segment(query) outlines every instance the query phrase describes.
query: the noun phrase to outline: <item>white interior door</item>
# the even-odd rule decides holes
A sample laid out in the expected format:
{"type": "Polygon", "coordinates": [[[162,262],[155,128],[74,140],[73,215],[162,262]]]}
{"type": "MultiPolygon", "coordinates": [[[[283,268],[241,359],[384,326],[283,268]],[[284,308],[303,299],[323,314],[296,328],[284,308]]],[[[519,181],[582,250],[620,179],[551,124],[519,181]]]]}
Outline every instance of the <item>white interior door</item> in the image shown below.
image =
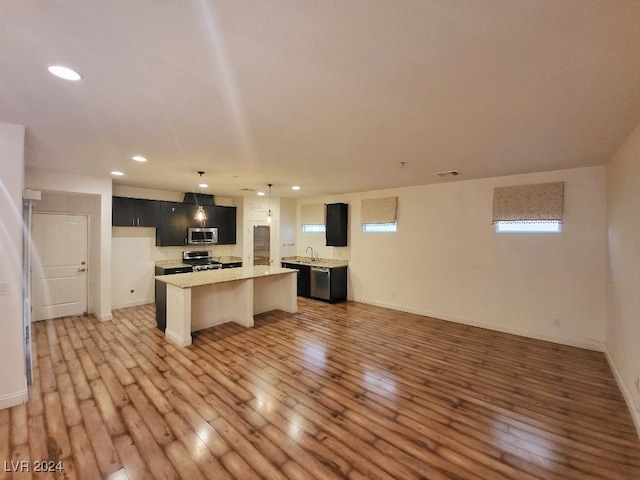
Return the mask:
{"type": "Polygon", "coordinates": [[[85,215],[39,214],[33,213],[32,236],[35,251],[32,260],[32,301],[34,321],[58,317],[83,314],[87,312],[87,281],[88,221],[85,215]]]}

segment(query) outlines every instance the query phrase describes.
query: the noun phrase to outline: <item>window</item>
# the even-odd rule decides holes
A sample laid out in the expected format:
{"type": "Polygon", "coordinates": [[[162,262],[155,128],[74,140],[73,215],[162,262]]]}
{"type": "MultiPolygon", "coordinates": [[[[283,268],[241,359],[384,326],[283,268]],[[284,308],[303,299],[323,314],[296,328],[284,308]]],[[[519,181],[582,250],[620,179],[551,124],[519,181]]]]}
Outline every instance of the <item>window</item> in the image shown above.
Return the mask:
{"type": "Polygon", "coordinates": [[[361,217],[362,231],[368,233],[393,232],[397,232],[397,197],[384,197],[386,198],[364,199],[361,202],[361,217]]]}
{"type": "Polygon", "coordinates": [[[365,224],[362,225],[362,231],[365,232],[397,232],[397,221],[392,223],[365,224]]]}
{"type": "Polygon", "coordinates": [[[302,232],[305,233],[322,233],[326,231],[326,226],[323,224],[303,224],[302,227],[302,232]]]}
{"type": "Polygon", "coordinates": [[[323,203],[316,204],[306,204],[301,206],[301,217],[302,233],[320,233],[325,232],[326,228],[325,226],[326,222],[325,215],[325,207],[323,203]]]}
{"type": "Polygon", "coordinates": [[[521,221],[499,222],[501,221],[495,223],[495,231],[498,233],[560,233],[562,224],[558,221],[547,221],[533,222],[521,221]]]}
{"type": "Polygon", "coordinates": [[[539,184],[495,188],[493,200],[493,215],[492,222],[497,233],[561,233],[561,226],[563,219],[564,195],[564,181],[555,183],[539,184]]]}

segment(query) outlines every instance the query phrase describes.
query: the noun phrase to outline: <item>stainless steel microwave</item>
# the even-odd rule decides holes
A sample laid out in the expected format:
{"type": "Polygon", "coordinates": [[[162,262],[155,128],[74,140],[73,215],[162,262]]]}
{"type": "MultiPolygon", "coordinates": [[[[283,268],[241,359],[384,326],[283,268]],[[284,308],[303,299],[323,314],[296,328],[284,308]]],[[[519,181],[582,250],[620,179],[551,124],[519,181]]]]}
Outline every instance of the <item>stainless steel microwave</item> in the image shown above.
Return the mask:
{"type": "Polygon", "coordinates": [[[188,228],[188,244],[218,244],[218,228],[188,228]]]}

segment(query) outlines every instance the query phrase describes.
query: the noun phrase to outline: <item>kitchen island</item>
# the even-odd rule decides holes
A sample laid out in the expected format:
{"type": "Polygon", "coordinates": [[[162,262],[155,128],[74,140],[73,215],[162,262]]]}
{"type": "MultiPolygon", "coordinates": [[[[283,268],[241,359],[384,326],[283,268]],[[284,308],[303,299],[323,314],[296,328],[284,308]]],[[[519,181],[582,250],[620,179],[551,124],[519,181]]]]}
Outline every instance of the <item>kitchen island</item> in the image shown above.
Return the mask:
{"type": "Polygon", "coordinates": [[[192,343],[191,332],[232,321],[251,328],[254,323],[254,315],[277,309],[292,313],[297,313],[296,277],[297,271],[293,269],[264,266],[255,266],[155,276],[156,280],[167,284],[166,299],[166,338],[176,345],[184,347],[192,343]]]}

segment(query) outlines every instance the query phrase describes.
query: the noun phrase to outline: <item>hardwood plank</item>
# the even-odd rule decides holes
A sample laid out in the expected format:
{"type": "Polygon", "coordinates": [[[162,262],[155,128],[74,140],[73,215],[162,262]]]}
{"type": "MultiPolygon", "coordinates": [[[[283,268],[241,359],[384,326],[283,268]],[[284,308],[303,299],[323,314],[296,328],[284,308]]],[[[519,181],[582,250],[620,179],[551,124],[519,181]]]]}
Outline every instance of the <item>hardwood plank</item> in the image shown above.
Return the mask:
{"type": "Polygon", "coordinates": [[[164,480],[175,480],[179,478],[177,473],[159,445],[158,445],[153,436],[141,417],[132,405],[127,405],[122,408],[122,414],[123,418],[140,454],[144,459],[149,471],[154,478],[164,480]]]}
{"type": "MultiPolygon", "coordinates": [[[[7,442],[7,447],[9,444],[16,445],[20,445],[28,443],[28,428],[27,405],[22,404],[9,409],[0,411],[0,443],[7,442]],[[5,412],[3,415],[1,412],[5,412]],[[11,431],[9,433],[9,427],[11,431]]],[[[0,451],[0,459],[8,458],[8,455],[2,456],[8,452],[0,451]]]]}
{"type": "Polygon", "coordinates": [[[47,457],[41,457],[42,460],[60,461],[67,458],[71,455],[71,447],[68,436],[66,424],[62,409],[58,392],[51,392],[44,395],[44,397],[47,431],[47,445],[48,453],[47,457]]]}
{"type": "Polygon", "coordinates": [[[63,413],[67,427],[71,427],[80,423],[82,419],[78,406],[78,402],[70,375],[67,372],[58,377],[57,383],[58,387],[58,392],[60,396],[60,402],[62,406],[63,413]]]}
{"type": "MultiPolygon", "coordinates": [[[[14,430],[17,434],[20,429],[18,428],[13,429],[11,422],[11,409],[2,409],[0,412],[0,461],[8,461],[11,457],[11,443],[18,443],[12,437],[11,431],[14,430]]],[[[0,480],[4,480],[9,478],[9,474],[4,469],[0,469],[0,480]]]]}
{"type": "Polygon", "coordinates": [[[177,440],[168,445],[165,449],[167,457],[172,463],[182,480],[198,480],[200,479],[205,480],[205,477],[201,471],[185,449],[177,440]]]}
{"type": "Polygon", "coordinates": [[[89,438],[94,451],[97,464],[102,475],[110,475],[123,467],[118,458],[114,444],[94,400],[91,399],[80,402],[80,409],[84,422],[86,428],[89,433],[89,438]]]}
{"type": "Polygon", "coordinates": [[[125,389],[136,410],[141,416],[158,444],[164,446],[174,441],[174,437],[169,427],[161,415],[151,403],[140,388],[136,385],[130,385],[125,389]]]}
{"type": "MultiPolygon", "coordinates": [[[[303,479],[315,478],[468,480],[473,479],[640,479],[640,441],[627,407],[603,354],[351,302],[332,304],[299,298],[299,313],[270,312],[256,316],[255,326],[249,329],[230,323],[195,333],[192,347],[182,349],[169,344],[155,325],[153,305],[117,310],[111,322],[99,322],[90,315],[34,323],[34,384],[29,389],[29,402],[0,412],[0,459],[52,460],[63,456],[65,472],[40,475],[36,478],[214,478],[223,480],[252,478],[303,479]]],[[[19,476],[0,471],[0,479],[19,476]]]]}
{"type": "Polygon", "coordinates": [[[210,478],[214,478],[217,480],[232,480],[231,476],[224,468],[216,457],[212,453],[207,445],[187,424],[183,418],[174,411],[171,411],[164,417],[172,431],[182,444],[188,453],[197,464],[202,472],[203,472],[210,478]]]}
{"type": "Polygon", "coordinates": [[[119,457],[123,463],[125,471],[131,480],[143,479],[149,477],[149,471],[132,438],[128,435],[122,435],[114,438],[113,442],[119,457]]]}
{"type": "Polygon", "coordinates": [[[90,439],[84,425],[80,424],[70,428],[69,435],[73,452],[74,465],[78,478],[85,479],[96,479],[101,478],[100,471],[92,449],[90,439]]]}

